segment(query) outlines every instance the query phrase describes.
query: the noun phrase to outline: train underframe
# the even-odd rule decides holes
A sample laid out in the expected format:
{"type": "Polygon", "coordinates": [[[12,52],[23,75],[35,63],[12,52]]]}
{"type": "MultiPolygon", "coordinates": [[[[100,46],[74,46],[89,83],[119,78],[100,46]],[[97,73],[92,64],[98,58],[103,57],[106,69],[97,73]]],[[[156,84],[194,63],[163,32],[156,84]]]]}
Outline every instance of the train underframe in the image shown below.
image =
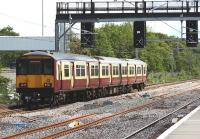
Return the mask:
{"type": "Polygon", "coordinates": [[[141,83],[137,83],[129,85],[110,86],[106,87],[93,88],[89,88],[77,90],[60,90],[59,92],[55,92],[54,93],[53,88],[45,88],[37,89],[23,88],[17,89],[18,94],[19,92],[21,105],[23,105],[25,108],[32,109],[32,108],[42,104],[47,104],[51,107],[55,107],[64,104],[71,103],[79,101],[88,101],[90,100],[99,98],[104,97],[117,95],[129,93],[133,90],[131,89],[136,89],[139,91],[140,91],[145,88],[145,84],[143,82],[141,83]]]}

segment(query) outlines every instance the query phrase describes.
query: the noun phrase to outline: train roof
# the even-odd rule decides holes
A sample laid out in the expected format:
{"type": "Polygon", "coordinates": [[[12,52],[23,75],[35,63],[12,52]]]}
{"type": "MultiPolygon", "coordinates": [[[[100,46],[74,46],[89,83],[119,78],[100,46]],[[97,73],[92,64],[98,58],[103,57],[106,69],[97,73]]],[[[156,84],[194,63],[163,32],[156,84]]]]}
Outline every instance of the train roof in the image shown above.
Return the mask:
{"type": "Polygon", "coordinates": [[[49,53],[37,51],[35,52],[30,52],[24,55],[24,56],[28,56],[32,55],[35,56],[33,55],[37,56],[35,55],[39,56],[37,55],[42,56],[47,56],[51,57],[56,60],[66,60],[75,61],[79,61],[94,62],[98,62],[96,59],[90,56],[84,55],[75,54],[67,53],[58,53],[60,52],[49,53]]]}
{"type": "Polygon", "coordinates": [[[146,63],[140,60],[136,59],[123,59],[111,57],[97,56],[93,57],[91,56],[75,54],[67,53],[60,53],[58,52],[50,53],[38,51],[34,51],[36,52],[30,52],[23,55],[26,56],[46,56],[51,57],[56,60],[63,60],[78,61],[95,62],[101,61],[99,62],[103,63],[107,63],[122,64],[135,64],[146,65],[146,63]]]}
{"type": "Polygon", "coordinates": [[[133,64],[146,65],[146,63],[138,59],[126,59],[128,63],[129,64],[133,64]]]}
{"type": "Polygon", "coordinates": [[[100,61],[100,62],[104,63],[108,63],[121,64],[127,64],[127,61],[124,59],[117,58],[111,57],[97,56],[94,57],[100,61]]]}

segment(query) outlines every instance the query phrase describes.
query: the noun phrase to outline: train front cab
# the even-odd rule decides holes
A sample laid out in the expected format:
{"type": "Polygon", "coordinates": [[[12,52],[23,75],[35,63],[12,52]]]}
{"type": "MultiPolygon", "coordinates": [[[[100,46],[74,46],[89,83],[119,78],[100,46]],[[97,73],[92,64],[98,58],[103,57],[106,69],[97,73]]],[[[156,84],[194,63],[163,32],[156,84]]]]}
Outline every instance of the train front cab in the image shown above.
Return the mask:
{"type": "Polygon", "coordinates": [[[46,99],[50,99],[53,93],[54,83],[54,61],[51,57],[43,56],[25,56],[16,60],[16,90],[20,95],[21,99],[23,103],[27,103],[39,101],[45,101],[46,99]]]}

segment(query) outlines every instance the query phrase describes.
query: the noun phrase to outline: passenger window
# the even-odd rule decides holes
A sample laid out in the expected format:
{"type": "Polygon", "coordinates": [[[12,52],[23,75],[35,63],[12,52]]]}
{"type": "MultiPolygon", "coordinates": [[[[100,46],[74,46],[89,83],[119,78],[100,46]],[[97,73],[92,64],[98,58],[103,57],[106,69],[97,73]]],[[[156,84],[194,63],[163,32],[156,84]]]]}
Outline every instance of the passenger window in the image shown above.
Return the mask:
{"type": "Polygon", "coordinates": [[[108,76],[109,74],[109,67],[107,66],[102,66],[102,76],[108,76]]]}
{"type": "Polygon", "coordinates": [[[104,66],[102,66],[102,76],[105,76],[106,74],[106,67],[104,66]]]}
{"type": "Polygon", "coordinates": [[[141,74],[141,67],[137,67],[137,74],[141,74]]]}
{"type": "Polygon", "coordinates": [[[133,75],[135,70],[134,67],[129,67],[129,75],[133,75]]]}
{"type": "Polygon", "coordinates": [[[95,66],[95,76],[99,76],[99,66],[95,66]]]}
{"type": "Polygon", "coordinates": [[[113,75],[119,75],[119,70],[118,66],[113,66],[113,75]]]}
{"type": "Polygon", "coordinates": [[[146,74],[146,67],[144,67],[144,74],[146,74]]]}
{"type": "Polygon", "coordinates": [[[106,67],[106,76],[110,75],[109,74],[109,70],[107,65],[106,67]]]}
{"type": "Polygon", "coordinates": [[[76,76],[77,76],[81,77],[79,76],[85,76],[85,65],[76,65],[76,76]]]}
{"type": "Polygon", "coordinates": [[[121,70],[122,74],[123,75],[127,75],[127,67],[126,66],[122,66],[122,72],[121,70]]]}
{"type": "Polygon", "coordinates": [[[91,76],[98,76],[99,74],[99,67],[96,65],[92,65],[91,68],[91,76]]]}
{"type": "Polygon", "coordinates": [[[65,77],[69,77],[69,65],[64,65],[64,75],[65,77]]]}

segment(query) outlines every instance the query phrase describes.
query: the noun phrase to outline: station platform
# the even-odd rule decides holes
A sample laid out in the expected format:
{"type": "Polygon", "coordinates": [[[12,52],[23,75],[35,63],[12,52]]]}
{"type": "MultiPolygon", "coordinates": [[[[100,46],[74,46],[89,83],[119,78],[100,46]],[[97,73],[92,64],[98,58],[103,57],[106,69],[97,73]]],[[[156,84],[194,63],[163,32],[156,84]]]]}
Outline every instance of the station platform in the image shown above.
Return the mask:
{"type": "Polygon", "coordinates": [[[157,138],[158,139],[200,139],[200,106],[199,106],[191,112],[175,124],[172,126],[157,138]]]}

